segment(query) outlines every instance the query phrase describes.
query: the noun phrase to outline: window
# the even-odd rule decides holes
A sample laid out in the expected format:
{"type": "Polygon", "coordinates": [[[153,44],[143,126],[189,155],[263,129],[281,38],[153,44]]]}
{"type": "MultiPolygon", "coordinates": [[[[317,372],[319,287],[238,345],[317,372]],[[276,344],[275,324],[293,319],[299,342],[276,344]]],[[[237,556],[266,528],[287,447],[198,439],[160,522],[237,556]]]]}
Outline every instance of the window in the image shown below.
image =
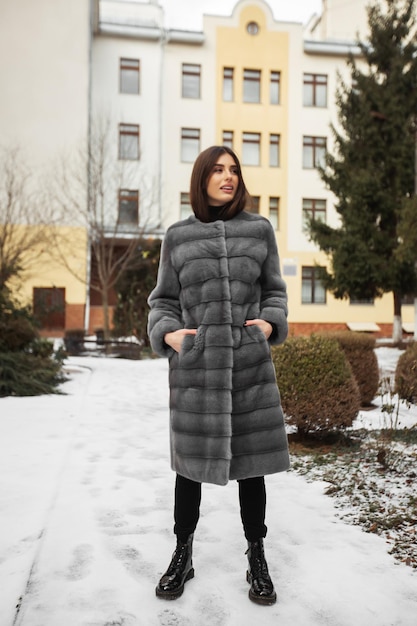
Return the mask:
{"type": "Polygon", "coordinates": [[[259,27],[258,23],[252,21],[248,23],[246,27],[247,31],[250,35],[257,35],[259,31],[259,27]]]}
{"type": "Polygon", "coordinates": [[[317,220],[322,222],[326,222],[326,200],[318,199],[303,199],[302,209],[303,213],[303,232],[308,232],[309,228],[309,221],[312,219],[317,220]]]}
{"type": "Polygon", "coordinates": [[[181,128],[181,161],[186,162],[194,162],[198,155],[200,151],[200,129],[181,128]]]}
{"type": "Polygon", "coordinates": [[[279,230],[279,197],[269,197],[269,220],[273,226],[274,230],[279,230]]]}
{"type": "Polygon", "coordinates": [[[319,277],[320,268],[316,267],[302,266],[302,304],[326,304],[326,292],[322,283],[319,277]]]}
{"type": "Polygon", "coordinates": [[[408,295],[403,295],[401,298],[401,304],[404,305],[414,305],[414,303],[416,296],[415,296],[411,294],[406,294],[408,295]]]}
{"type": "Polygon", "coordinates": [[[323,167],[325,165],[326,143],[326,137],[321,137],[303,136],[303,168],[309,169],[314,168],[319,166],[323,167]]]}
{"type": "Polygon", "coordinates": [[[223,145],[230,148],[231,149],[233,149],[233,131],[223,131],[222,142],[223,145]]]}
{"type": "Polygon", "coordinates": [[[249,103],[260,103],[260,90],[261,70],[252,70],[244,69],[243,78],[243,101],[249,103]]]}
{"type": "Polygon", "coordinates": [[[234,72],[233,68],[224,67],[223,70],[223,101],[233,101],[234,97],[234,72]]]}
{"type": "Polygon", "coordinates": [[[280,163],[279,153],[280,143],[280,135],[276,134],[270,134],[269,155],[269,165],[272,167],[279,167],[280,163]]]}
{"type": "Polygon", "coordinates": [[[180,219],[184,219],[188,217],[192,214],[192,207],[190,201],[190,195],[189,193],[181,192],[180,197],[180,219]]]}
{"type": "Polygon", "coordinates": [[[253,165],[257,166],[260,165],[260,133],[255,133],[243,132],[242,159],[242,163],[245,165],[253,165]]]}
{"type": "Polygon", "coordinates": [[[42,328],[55,329],[65,329],[65,288],[48,287],[46,288],[33,288],[33,309],[34,315],[40,323],[42,328]]]}
{"type": "Polygon", "coordinates": [[[247,206],[247,209],[250,213],[259,214],[260,204],[260,197],[258,196],[250,196],[250,201],[247,206]]]}
{"type": "Polygon", "coordinates": [[[119,189],[118,204],[118,223],[124,225],[128,224],[137,226],[139,221],[139,194],[138,190],[119,189]]]}
{"type": "Polygon", "coordinates": [[[271,71],[270,78],[270,104],[280,104],[280,72],[276,71],[271,71]]]}
{"type": "Polygon", "coordinates": [[[327,75],[315,74],[309,74],[305,73],[303,81],[303,105],[313,107],[327,107],[327,75]]]}
{"type": "Polygon", "coordinates": [[[200,65],[192,64],[182,64],[182,98],[200,98],[201,67],[200,65]]]}
{"type": "Polygon", "coordinates": [[[123,124],[119,124],[119,158],[124,159],[139,160],[139,125],[123,124]]]}
{"type": "Polygon", "coordinates": [[[349,298],[349,304],[352,305],[372,305],[374,304],[374,300],[372,297],[368,298],[357,298],[353,296],[349,298]]]}
{"type": "Polygon", "coordinates": [[[135,59],[120,58],[120,92],[128,94],[139,94],[140,90],[140,60],[135,59]]]}

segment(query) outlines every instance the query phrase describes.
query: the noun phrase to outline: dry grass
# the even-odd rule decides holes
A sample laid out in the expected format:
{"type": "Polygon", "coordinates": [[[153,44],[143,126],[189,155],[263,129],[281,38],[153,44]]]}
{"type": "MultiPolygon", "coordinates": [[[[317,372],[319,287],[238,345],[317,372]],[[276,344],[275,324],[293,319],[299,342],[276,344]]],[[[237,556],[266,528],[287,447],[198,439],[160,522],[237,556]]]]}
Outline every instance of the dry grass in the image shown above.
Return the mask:
{"type": "Polygon", "coordinates": [[[290,435],[290,449],[292,460],[292,470],[302,475],[309,481],[320,480],[329,484],[324,493],[334,498],[339,517],[349,523],[361,526],[367,532],[372,532],[384,537],[394,558],[417,570],[417,428],[412,428],[394,431],[355,431],[348,436],[330,437],[323,440],[311,438],[300,440],[290,435]]]}

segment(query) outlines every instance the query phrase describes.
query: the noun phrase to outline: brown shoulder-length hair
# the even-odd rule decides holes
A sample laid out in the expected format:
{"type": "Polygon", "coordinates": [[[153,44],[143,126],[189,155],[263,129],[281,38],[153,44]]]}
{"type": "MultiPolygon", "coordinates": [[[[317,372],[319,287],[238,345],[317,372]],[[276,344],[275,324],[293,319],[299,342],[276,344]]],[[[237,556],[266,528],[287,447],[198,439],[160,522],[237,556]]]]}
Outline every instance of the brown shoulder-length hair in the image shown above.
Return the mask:
{"type": "Polygon", "coordinates": [[[210,213],[207,192],[207,183],[220,156],[226,153],[232,157],[236,165],[239,184],[234,198],[228,203],[224,207],[219,216],[222,219],[227,220],[232,218],[244,209],[249,197],[242,175],[239,159],[231,149],[225,146],[212,146],[200,153],[195,162],[192,172],[190,184],[190,202],[195,215],[201,222],[208,222],[212,221],[212,217],[210,213]]]}

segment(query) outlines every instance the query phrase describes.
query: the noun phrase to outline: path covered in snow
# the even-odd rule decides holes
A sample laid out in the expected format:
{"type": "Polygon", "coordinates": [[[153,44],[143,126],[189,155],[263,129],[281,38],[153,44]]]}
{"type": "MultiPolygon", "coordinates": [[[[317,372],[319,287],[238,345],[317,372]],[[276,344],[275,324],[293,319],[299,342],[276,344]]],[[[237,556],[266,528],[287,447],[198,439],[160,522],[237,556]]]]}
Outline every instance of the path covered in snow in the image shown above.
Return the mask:
{"type": "Polygon", "coordinates": [[[172,603],[155,598],[154,587],[169,562],[174,546],[172,514],[174,473],[169,469],[167,364],[166,360],[130,361],[101,358],[73,358],[68,360],[71,380],[62,387],[67,395],[0,399],[0,626],[251,626],[257,623],[285,626],[417,626],[417,575],[412,569],[395,562],[387,552],[385,540],[339,521],[332,500],[323,494],[323,483],[309,483],[292,472],[267,477],[268,505],[266,552],[279,601],[273,608],[254,605],[247,597],[245,542],[240,523],[236,482],[225,487],[203,486],[202,514],[194,544],[195,579],[187,583],[183,597],[172,603]]]}

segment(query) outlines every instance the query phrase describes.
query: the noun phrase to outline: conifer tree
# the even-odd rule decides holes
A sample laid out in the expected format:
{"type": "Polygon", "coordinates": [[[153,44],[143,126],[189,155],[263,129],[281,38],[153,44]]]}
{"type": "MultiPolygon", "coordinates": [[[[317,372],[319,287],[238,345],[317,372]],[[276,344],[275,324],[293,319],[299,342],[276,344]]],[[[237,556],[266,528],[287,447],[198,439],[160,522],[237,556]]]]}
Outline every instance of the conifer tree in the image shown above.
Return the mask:
{"type": "Polygon", "coordinates": [[[338,125],[332,127],[335,150],[326,156],[326,166],[320,172],[324,181],[337,198],[336,209],[340,219],[336,229],[312,219],[310,225],[310,236],[329,257],[330,267],[322,270],[321,277],[325,286],[338,298],[374,299],[392,291],[394,303],[393,339],[397,342],[401,337],[401,300],[404,295],[415,293],[417,288],[416,266],[417,250],[410,240],[415,234],[406,226],[413,223],[415,179],[415,154],[417,103],[417,65],[416,0],[385,0],[368,7],[369,41],[359,43],[362,58],[358,62],[351,56],[349,60],[350,84],[340,80],[337,93],[338,125]]]}

